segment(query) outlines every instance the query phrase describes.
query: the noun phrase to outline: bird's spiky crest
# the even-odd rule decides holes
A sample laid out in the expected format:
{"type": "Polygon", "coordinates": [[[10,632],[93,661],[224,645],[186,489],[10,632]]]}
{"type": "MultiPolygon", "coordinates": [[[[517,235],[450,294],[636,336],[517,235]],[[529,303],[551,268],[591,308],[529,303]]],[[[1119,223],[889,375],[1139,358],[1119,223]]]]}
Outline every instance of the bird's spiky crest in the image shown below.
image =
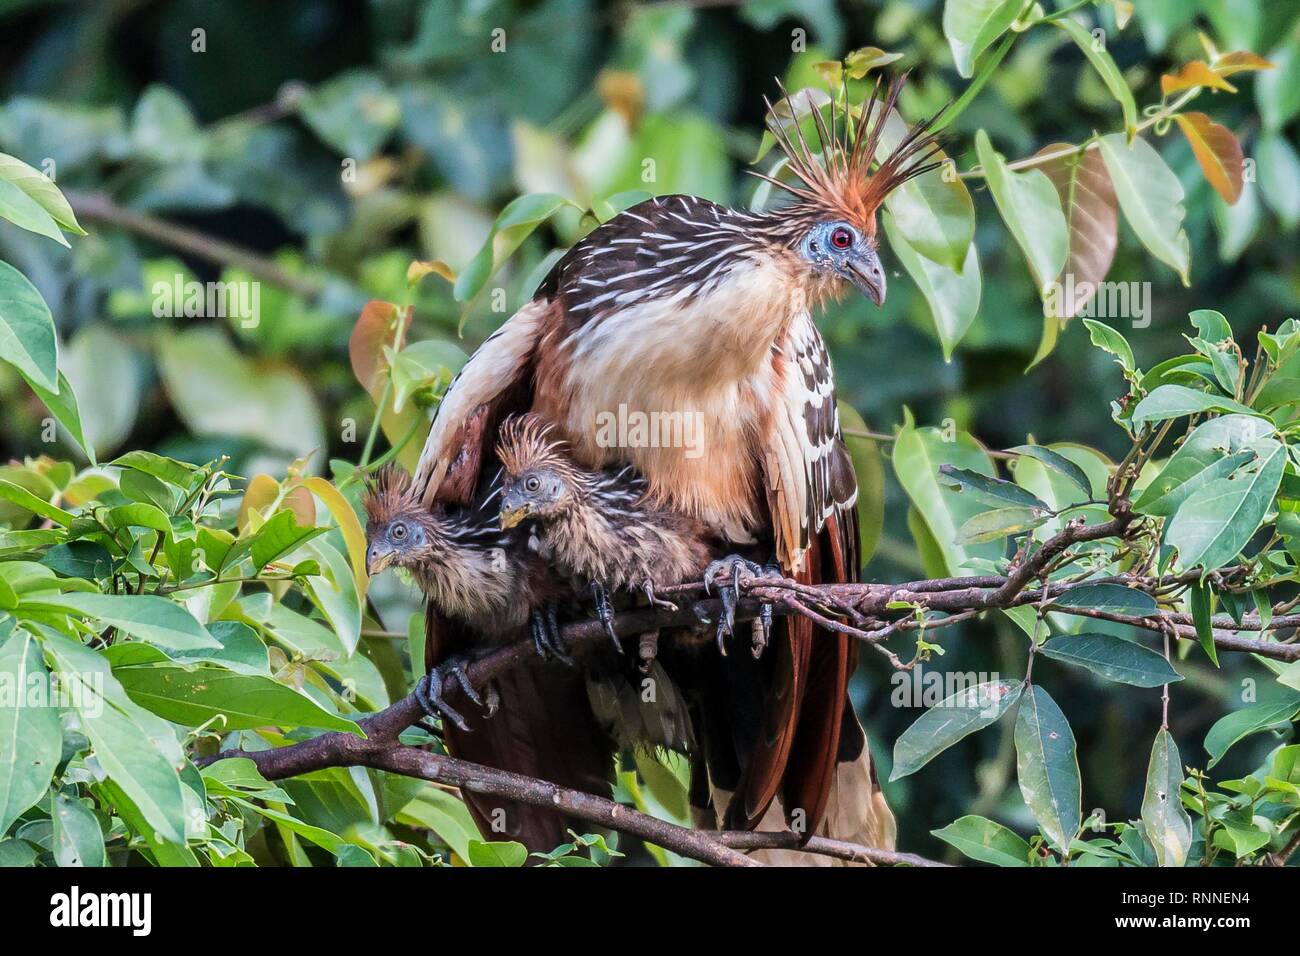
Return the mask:
{"type": "Polygon", "coordinates": [[[933,128],[944,111],[910,128],[898,145],[872,169],[888,118],[908,77],[905,72],[890,81],[882,96],[883,77],[878,75],[871,97],[863,103],[858,116],[837,110],[837,98],[831,94],[829,125],[807,91],[804,104],[812,115],[817,135],[815,150],[801,129],[796,99],[777,81],[792,122],[793,136],[774,105],[765,97],[768,114],[767,124],[790,169],[802,183],[797,185],[757,171],[751,173],[793,196],[797,201],[782,212],[800,218],[845,218],[869,235],[875,234],[875,213],[886,197],[903,183],[941,165],[941,161],[930,162],[940,150],[933,128]]]}
{"type": "Polygon", "coordinates": [[[501,425],[498,436],[497,454],[506,473],[517,476],[530,469],[543,465],[560,468],[576,476],[577,472],[573,467],[567,451],[567,444],[561,439],[555,437],[553,424],[536,414],[528,413],[509,417],[501,425]]]}
{"type": "Polygon", "coordinates": [[[399,467],[390,464],[383,467],[374,475],[366,479],[366,489],[362,502],[370,527],[376,527],[387,523],[400,514],[409,512],[411,508],[420,506],[411,475],[399,467]]]}

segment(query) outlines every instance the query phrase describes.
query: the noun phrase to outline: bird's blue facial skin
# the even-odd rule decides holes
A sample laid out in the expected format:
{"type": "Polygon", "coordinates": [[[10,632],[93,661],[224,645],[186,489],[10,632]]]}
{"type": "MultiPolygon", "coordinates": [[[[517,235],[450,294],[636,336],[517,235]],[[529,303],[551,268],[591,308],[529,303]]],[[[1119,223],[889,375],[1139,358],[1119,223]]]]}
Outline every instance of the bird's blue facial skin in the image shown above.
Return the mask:
{"type": "Polygon", "coordinates": [[[415,524],[409,524],[403,521],[394,521],[387,529],[385,537],[390,545],[399,552],[422,546],[424,542],[425,534],[423,528],[415,524]]]}
{"type": "Polygon", "coordinates": [[[803,256],[823,271],[830,272],[852,283],[867,297],[879,306],[883,303],[885,294],[885,277],[874,244],[852,225],[845,221],[829,221],[814,225],[802,241],[800,249],[803,256]]]}

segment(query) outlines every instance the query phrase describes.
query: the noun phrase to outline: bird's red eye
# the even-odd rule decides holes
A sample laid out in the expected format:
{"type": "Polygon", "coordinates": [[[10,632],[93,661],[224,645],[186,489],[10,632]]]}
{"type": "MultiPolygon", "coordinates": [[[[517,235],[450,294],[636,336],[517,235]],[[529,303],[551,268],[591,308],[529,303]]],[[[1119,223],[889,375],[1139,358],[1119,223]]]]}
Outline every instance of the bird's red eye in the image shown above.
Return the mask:
{"type": "Polygon", "coordinates": [[[830,241],[833,247],[841,250],[848,249],[852,244],[853,238],[852,233],[846,228],[840,227],[833,230],[830,237],[830,241]]]}

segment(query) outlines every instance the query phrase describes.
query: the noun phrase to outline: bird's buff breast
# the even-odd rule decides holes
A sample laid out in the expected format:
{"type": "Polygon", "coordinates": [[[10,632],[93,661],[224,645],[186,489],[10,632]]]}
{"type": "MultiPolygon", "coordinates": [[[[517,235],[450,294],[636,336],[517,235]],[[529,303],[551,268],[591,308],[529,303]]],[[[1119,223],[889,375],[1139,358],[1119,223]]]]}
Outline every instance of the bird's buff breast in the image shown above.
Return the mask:
{"type": "Polygon", "coordinates": [[[564,350],[570,359],[552,380],[557,387],[538,389],[537,410],[562,426],[578,461],[592,468],[628,462],[646,477],[655,499],[700,520],[731,541],[749,542],[760,525],[761,461],[756,455],[765,411],[774,399],[771,343],[780,335],[791,309],[788,297],[775,296],[765,270],[749,269],[745,281],[726,282],[704,296],[673,298],[622,310],[574,334],[564,350]]]}

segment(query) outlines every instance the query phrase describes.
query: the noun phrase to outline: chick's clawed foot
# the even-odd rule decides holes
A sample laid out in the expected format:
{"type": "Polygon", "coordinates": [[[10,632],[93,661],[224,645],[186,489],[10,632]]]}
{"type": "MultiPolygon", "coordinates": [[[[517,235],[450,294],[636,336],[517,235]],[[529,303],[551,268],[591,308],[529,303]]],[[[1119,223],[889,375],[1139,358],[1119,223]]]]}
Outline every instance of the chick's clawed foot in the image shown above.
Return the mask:
{"type": "Polygon", "coordinates": [[[596,581],[592,581],[590,585],[591,592],[597,617],[602,624],[606,633],[620,654],[625,653],[614,627],[614,611],[607,592],[603,585],[596,581]]]}
{"type": "Polygon", "coordinates": [[[444,700],[442,689],[447,676],[453,677],[467,698],[480,707],[485,704],[471,682],[466,669],[470,660],[462,656],[450,657],[421,678],[414,691],[417,700],[426,714],[452,723],[464,732],[471,732],[462,714],[444,700]]]}
{"type": "Polygon", "coordinates": [[[537,654],[544,660],[554,657],[569,666],[574,666],[575,662],[565,649],[558,623],[556,604],[551,603],[533,611],[531,618],[531,632],[537,654]]]}
{"type": "MultiPolygon", "coordinates": [[[[730,555],[712,562],[704,571],[704,584],[707,594],[716,586],[722,610],[717,626],[716,641],[721,654],[726,655],[726,638],[734,633],[735,611],[740,599],[742,581],[752,581],[765,578],[776,579],[783,577],[780,568],[772,564],[764,566],[737,555],[730,555]]],[[[763,600],[753,628],[752,651],[756,658],[760,656],[769,642],[773,616],[772,604],[763,600]]]]}

